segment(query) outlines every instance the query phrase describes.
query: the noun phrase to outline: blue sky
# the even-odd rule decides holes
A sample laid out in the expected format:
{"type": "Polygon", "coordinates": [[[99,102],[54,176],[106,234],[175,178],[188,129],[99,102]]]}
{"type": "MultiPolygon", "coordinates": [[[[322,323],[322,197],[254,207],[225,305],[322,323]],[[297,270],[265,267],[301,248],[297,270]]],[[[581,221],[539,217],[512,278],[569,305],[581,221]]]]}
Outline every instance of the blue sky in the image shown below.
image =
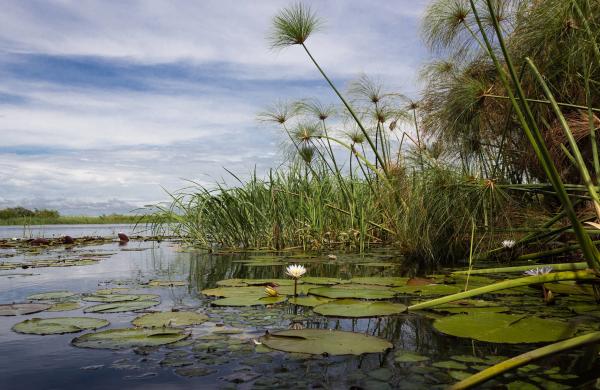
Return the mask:
{"type": "MultiPolygon", "coordinates": [[[[224,167],[245,178],[256,168],[260,174],[282,162],[279,144],[282,136],[276,129],[256,121],[256,114],[276,100],[313,97],[334,102],[333,96],[301,50],[295,46],[279,52],[270,51],[267,39],[272,16],[290,2],[277,0],[130,1],[82,0],[4,0],[0,23],[0,206],[53,207],[65,214],[95,214],[125,211],[167,199],[163,188],[174,190],[187,186],[185,179],[207,184],[228,179],[224,167]]],[[[341,88],[362,73],[378,78],[394,89],[413,96],[418,93],[417,73],[428,54],[419,37],[419,23],[427,0],[334,0],[306,2],[326,21],[325,28],[306,42],[317,59],[341,88]]]]}

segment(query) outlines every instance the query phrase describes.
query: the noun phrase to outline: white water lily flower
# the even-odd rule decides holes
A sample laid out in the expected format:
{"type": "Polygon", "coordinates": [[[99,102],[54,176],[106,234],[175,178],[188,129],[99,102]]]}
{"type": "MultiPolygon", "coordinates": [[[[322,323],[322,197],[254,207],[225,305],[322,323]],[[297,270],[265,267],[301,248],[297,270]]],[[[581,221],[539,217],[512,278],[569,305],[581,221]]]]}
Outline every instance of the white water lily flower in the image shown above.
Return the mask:
{"type": "Polygon", "coordinates": [[[538,276],[546,274],[552,272],[553,268],[549,266],[545,266],[545,267],[538,268],[534,268],[524,272],[525,275],[532,276],[538,276]]]}
{"type": "Polygon", "coordinates": [[[502,241],[502,246],[506,248],[512,248],[516,245],[516,241],[512,240],[506,240],[502,241]]]}
{"type": "Polygon", "coordinates": [[[301,277],[306,273],[306,269],[304,266],[300,265],[289,265],[286,269],[286,274],[291,277],[295,279],[299,279],[301,277]]]}
{"type": "Polygon", "coordinates": [[[255,339],[252,339],[253,343],[256,345],[262,345],[262,343],[255,339]]]}

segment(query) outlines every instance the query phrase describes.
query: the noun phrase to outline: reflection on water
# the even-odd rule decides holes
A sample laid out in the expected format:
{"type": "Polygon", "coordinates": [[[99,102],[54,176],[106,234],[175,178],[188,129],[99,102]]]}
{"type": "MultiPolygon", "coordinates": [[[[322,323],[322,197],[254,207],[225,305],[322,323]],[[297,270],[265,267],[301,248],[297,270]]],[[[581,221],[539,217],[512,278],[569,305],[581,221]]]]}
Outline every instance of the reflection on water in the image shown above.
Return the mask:
{"type": "MultiPolygon", "coordinates": [[[[513,356],[532,347],[498,345],[442,336],[432,329],[431,319],[421,314],[407,314],[380,319],[370,318],[356,320],[328,318],[313,314],[311,310],[285,304],[254,308],[216,308],[210,306],[210,300],[199,293],[202,289],[214,287],[219,280],[231,278],[284,278],[283,266],[250,267],[237,261],[248,256],[243,254],[217,255],[183,251],[176,242],[169,241],[160,243],[132,241],[124,248],[114,243],[85,248],[87,252],[115,253],[94,265],[0,271],[0,303],[22,302],[29,294],[57,290],[87,293],[106,287],[126,287],[137,293],[161,294],[161,304],[153,309],[166,310],[173,308],[203,311],[211,320],[193,329],[192,343],[149,350],[108,351],[80,349],[69,345],[74,334],[45,336],[21,335],[10,331],[10,327],[26,318],[84,315],[81,310],[59,313],[44,312],[22,317],[0,317],[0,376],[9,389],[120,388],[152,388],[161,389],[194,388],[353,388],[443,388],[460,376],[490,364],[495,356],[513,356]],[[277,353],[257,353],[253,341],[267,330],[287,329],[290,323],[298,321],[307,327],[348,330],[386,338],[394,343],[395,349],[385,354],[327,357],[277,353]],[[400,350],[413,351],[430,359],[420,363],[395,363],[395,355],[400,350]],[[214,329],[241,328],[243,333],[211,341],[199,340],[199,336],[212,334],[214,329]],[[151,288],[143,286],[150,279],[183,280],[189,283],[185,287],[151,288]],[[183,367],[204,367],[206,375],[193,377],[178,375],[183,367]],[[462,356],[479,357],[480,363],[463,363],[450,357],[462,356]],[[454,368],[441,369],[434,367],[433,362],[454,362],[454,368]]],[[[381,251],[364,256],[339,255],[337,260],[298,259],[298,263],[307,265],[309,275],[348,278],[355,276],[391,276],[398,272],[396,267],[367,267],[356,264],[365,261],[395,262],[400,259],[392,253],[381,251]]],[[[548,377],[542,372],[556,366],[582,377],[562,381],[563,385],[593,379],[598,366],[594,348],[589,348],[547,359],[536,365],[540,367],[489,383],[489,387],[519,380],[535,383],[534,377],[548,377]]],[[[112,328],[129,327],[135,313],[94,314],[110,321],[112,328]]]]}
{"type": "Polygon", "coordinates": [[[39,237],[52,238],[68,235],[72,237],[97,236],[105,237],[116,236],[118,232],[123,232],[129,235],[136,234],[144,234],[145,226],[138,226],[137,230],[133,224],[88,224],[86,225],[37,225],[15,226],[0,226],[0,238],[35,238],[39,237]]]}

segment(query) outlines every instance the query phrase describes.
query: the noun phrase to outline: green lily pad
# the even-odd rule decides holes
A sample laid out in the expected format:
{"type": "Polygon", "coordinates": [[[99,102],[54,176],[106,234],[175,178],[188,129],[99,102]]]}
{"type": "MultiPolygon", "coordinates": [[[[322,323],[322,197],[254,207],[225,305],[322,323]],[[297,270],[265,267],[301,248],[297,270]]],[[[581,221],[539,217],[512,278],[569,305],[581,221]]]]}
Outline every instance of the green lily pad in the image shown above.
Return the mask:
{"type": "Polygon", "coordinates": [[[53,291],[55,292],[51,292],[35,294],[28,296],[27,299],[32,300],[55,300],[64,299],[73,296],[77,294],[67,291],[53,291]]]}
{"type": "Polygon", "coordinates": [[[395,355],[395,362],[400,363],[412,363],[425,361],[429,360],[429,358],[425,356],[409,351],[398,351],[395,355]]]}
{"type": "Polygon", "coordinates": [[[363,288],[364,289],[344,288],[321,287],[317,288],[309,289],[309,294],[335,299],[340,298],[374,299],[388,299],[392,298],[396,295],[394,291],[388,290],[371,289],[363,288]]]}
{"type": "Polygon", "coordinates": [[[152,280],[147,283],[148,286],[155,287],[177,287],[186,286],[188,282],[177,280],[152,280]]]}
{"type": "Polygon", "coordinates": [[[244,282],[244,279],[227,279],[219,281],[216,282],[217,286],[224,287],[242,287],[247,286],[249,285],[244,282]]]}
{"type": "Polygon", "coordinates": [[[510,308],[506,306],[500,306],[500,304],[496,302],[481,300],[467,299],[465,300],[457,301],[438,306],[432,308],[430,309],[436,312],[451,313],[456,314],[463,313],[467,314],[471,313],[494,312],[506,312],[510,311],[510,308]]]}
{"type": "Polygon", "coordinates": [[[161,298],[159,295],[151,294],[99,294],[97,295],[91,295],[82,297],[82,300],[86,301],[95,302],[101,302],[110,303],[131,301],[144,300],[153,300],[161,298]]]}
{"type": "Polygon", "coordinates": [[[204,314],[194,312],[182,311],[176,312],[167,312],[151,313],[140,316],[133,320],[132,324],[138,327],[150,328],[159,327],[179,327],[200,324],[207,321],[209,317],[204,314]]]}
{"type": "Polygon", "coordinates": [[[313,309],[313,312],[327,316],[344,317],[374,317],[398,314],[406,311],[407,307],[401,304],[388,302],[377,302],[348,299],[340,299],[342,300],[337,300],[317,306],[313,309]]]}
{"type": "Polygon", "coordinates": [[[358,266],[371,267],[394,267],[399,265],[398,263],[386,262],[368,262],[366,263],[359,263],[355,264],[358,266]]]}
{"type": "Polygon", "coordinates": [[[588,315],[596,317],[600,317],[600,305],[596,304],[578,304],[570,307],[569,306],[570,310],[578,314],[584,315],[588,315]]]}
{"type": "Polygon", "coordinates": [[[575,330],[567,323],[555,320],[523,315],[499,313],[478,313],[477,315],[467,314],[454,315],[438,319],[434,323],[434,327],[440,332],[454,336],[495,343],[527,343],[552,342],[564,339],[572,336],[575,330]]]}
{"type": "MultiPolygon", "coordinates": [[[[269,284],[275,284],[281,286],[291,286],[295,285],[293,279],[289,278],[290,279],[243,279],[244,283],[245,283],[250,286],[263,286],[269,284]]],[[[304,283],[303,282],[303,281],[299,279],[298,284],[304,283]]]]}
{"type": "Polygon", "coordinates": [[[59,302],[52,305],[47,311],[52,312],[70,311],[79,309],[82,306],[77,302],[68,301],[66,302],[59,302]]]}
{"type": "Polygon", "coordinates": [[[468,368],[466,365],[455,361],[449,360],[450,361],[446,361],[436,362],[431,365],[434,367],[446,369],[460,370],[464,370],[468,368]]]}
{"type": "Polygon", "coordinates": [[[405,286],[409,278],[397,277],[356,277],[351,279],[351,283],[360,284],[376,285],[385,286],[393,286],[391,287],[400,286],[405,286]]]}
{"type": "Polygon", "coordinates": [[[264,286],[248,286],[244,287],[221,287],[209,289],[202,290],[201,293],[208,296],[221,297],[251,296],[258,297],[265,296],[265,290],[264,286]]]}
{"type": "Polygon", "coordinates": [[[107,303],[91,306],[84,309],[84,313],[112,313],[132,311],[141,310],[149,308],[157,305],[161,302],[157,301],[128,301],[124,302],[107,303]]]}
{"type": "Polygon", "coordinates": [[[593,289],[591,285],[582,284],[578,284],[573,282],[557,282],[553,283],[545,283],[544,287],[554,293],[569,295],[594,295],[593,289]]]}
{"type": "Polygon", "coordinates": [[[419,295],[423,295],[427,296],[432,295],[449,295],[457,293],[461,291],[461,288],[455,285],[439,284],[428,284],[430,285],[412,286],[406,286],[396,287],[392,289],[393,291],[404,294],[419,295]]]}
{"type": "Polygon", "coordinates": [[[13,331],[20,333],[44,335],[56,334],[73,333],[88,330],[101,328],[109,325],[109,321],[102,319],[87,317],[58,317],[56,318],[32,318],[16,324],[12,327],[13,331]]]}
{"type": "Polygon", "coordinates": [[[127,328],[125,329],[111,329],[99,332],[86,334],[72,340],[72,344],[77,347],[84,348],[109,349],[116,350],[137,347],[143,347],[158,346],[173,343],[185,339],[189,335],[180,329],[162,328],[151,329],[145,328],[127,328]]]}
{"type": "Polygon", "coordinates": [[[303,282],[306,283],[320,285],[333,285],[345,283],[349,283],[351,281],[337,278],[327,277],[309,277],[311,276],[302,278],[303,282]]]}
{"type": "Polygon", "coordinates": [[[0,304],[0,316],[8,316],[25,315],[40,312],[49,309],[51,305],[39,303],[23,303],[21,304],[0,304]]]}
{"type": "Polygon", "coordinates": [[[289,299],[290,303],[302,306],[312,307],[326,303],[331,301],[331,299],[312,295],[308,295],[308,296],[297,297],[293,297],[289,299]]]}
{"type": "Polygon", "coordinates": [[[234,297],[229,297],[215,300],[211,302],[213,305],[220,306],[246,306],[269,305],[274,304],[282,302],[286,300],[285,296],[270,297],[242,296],[232,296],[234,297]]]}
{"type": "Polygon", "coordinates": [[[321,329],[303,329],[301,330],[288,330],[275,333],[261,337],[260,341],[269,348],[286,352],[310,354],[349,355],[360,355],[366,353],[378,353],[383,352],[393,347],[391,343],[384,339],[379,338],[358,333],[321,329]]]}

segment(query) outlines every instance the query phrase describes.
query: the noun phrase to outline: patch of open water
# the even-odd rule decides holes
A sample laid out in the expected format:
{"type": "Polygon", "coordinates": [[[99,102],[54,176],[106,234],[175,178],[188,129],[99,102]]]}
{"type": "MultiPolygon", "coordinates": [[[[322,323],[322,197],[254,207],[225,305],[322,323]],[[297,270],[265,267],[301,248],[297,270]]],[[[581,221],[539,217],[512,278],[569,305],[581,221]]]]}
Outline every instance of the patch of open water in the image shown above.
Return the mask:
{"type": "MultiPolygon", "coordinates": [[[[404,314],[381,318],[347,319],[318,316],[309,308],[299,308],[287,303],[255,307],[215,307],[210,304],[213,299],[200,293],[203,289],[216,287],[216,281],[233,278],[284,278],[284,265],[250,266],[238,261],[249,258],[249,254],[212,255],[182,250],[177,242],[165,241],[160,243],[132,241],[125,247],[112,243],[82,248],[87,252],[108,253],[112,254],[92,265],[0,271],[0,303],[25,302],[29,294],[65,290],[79,294],[90,293],[103,288],[127,288],[129,293],[160,294],[160,304],[149,310],[167,311],[176,308],[201,312],[210,316],[209,321],[190,328],[191,336],[187,341],[157,348],[124,349],[118,351],[76,348],[70,341],[83,333],[44,336],[19,334],[10,330],[13,325],[28,318],[47,318],[65,316],[91,316],[111,321],[107,329],[131,327],[131,321],[140,314],[134,312],[83,314],[83,308],[65,312],[43,312],[22,316],[0,317],[0,386],[9,389],[104,389],[108,388],[147,389],[219,388],[228,389],[313,388],[336,389],[418,389],[445,388],[466,373],[472,373],[499,360],[533,349],[535,345],[494,344],[442,335],[431,327],[433,314],[404,314]],[[293,322],[300,322],[303,327],[348,330],[385,338],[394,344],[394,349],[386,353],[355,356],[322,356],[291,354],[277,351],[263,352],[253,341],[265,333],[288,328],[293,322]],[[146,283],[152,279],[185,281],[185,287],[150,287],[146,283]],[[396,361],[401,350],[417,353],[424,360],[412,362],[396,361]],[[223,329],[240,329],[241,333],[220,335],[214,331],[223,329]]],[[[592,383],[600,368],[597,348],[591,347],[551,357],[499,378],[482,387],[508,388],[567,388],[592,383]]],[[[298,257],[295,262],[306,265],[309,276],[324,276],[348,279],[359,276],[397,276],[397,268],[388,264],[400,261],[391,251],[378,251],[364,256],[338,254],[338,259],[298,257]]],[[[85,308],[97,303],[80,301],[85,308]]]]}

